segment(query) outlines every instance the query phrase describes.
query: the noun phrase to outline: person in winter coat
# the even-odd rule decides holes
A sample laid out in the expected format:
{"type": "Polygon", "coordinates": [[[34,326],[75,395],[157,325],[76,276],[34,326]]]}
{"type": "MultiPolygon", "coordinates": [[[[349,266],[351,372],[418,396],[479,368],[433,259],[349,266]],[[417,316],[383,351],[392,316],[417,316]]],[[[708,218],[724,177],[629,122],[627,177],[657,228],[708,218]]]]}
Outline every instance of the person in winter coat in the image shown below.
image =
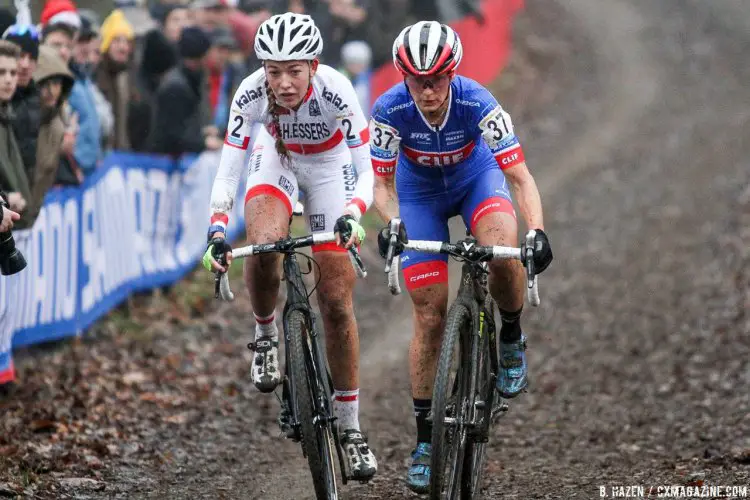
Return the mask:
{"type": "Polygon", "coordinates": [[[211,46],[211,40],[201,28],[196,26],[184,28],[179,44],[179,52],[182,58],[181,63],[166,74],[157,91],[156,104],[156,112],[151,142],[152,152],[174,156],[179,156],[185,153],[199,153],[205,149],[216,150],[221,148],[223,141],[215,135],[204,134],[204,130],[210,123],[210,110],[204,110],[203,103],[206,91],[205,76],[206,56],[211,46]]]}
{"type": "Polygon", "coordinates": [[[127,129],[130,99],[130,88],[131,84],[129,71],[134,44],[135,31],[120,10],[114,10],[105,20],[101,27],[101,34],[102,42],[100,48],[102,58],[96,70],[95,80],[97,85],[107,99],[111,103],[115,119],[114,133],[109,145],[115,150],[126,151],[131,150],[127,129]]]}
{"type": "Polygon", "coordinates": [[[218,28],[211,34],[212,46],[207,57],[208,99],[211,110],[212,122],[214,134],[223,139],[225,135],[228,122],[232,99],[238,87],[248,73],[247,68],[237,62],[232,55],[238,51],[238,45],[231,31],[227,28],[218,28]]]}
{"type": "Polygon", "coordinates": [[[3,33],[3,39],[13,43],[21,48],[21,56],[19,60],[17,87],[12,100],[12,106],[14,115],[13,127],[27,174],[31,179],[36,161],[35,156],[37,148],[37,132],[40,122],[40,109],[38,89],[33,78],[33,73],[36,67],[39,52],[40,34],[34,26],[14,24],[3,33]]]}
{"type": "Polygon", "coordinates": [[[152,131],[152,127],[156,105],[156,94],[160,84],[167,72],[178,64],[177,47],[159,30],[152,30],[144,36],[142,44],[143,54],[142,61],[135,78],[136,83],[132,91],[133,97],[129,114],[128,131],[133,151],[142,152],[147,152],[149,147],[148,139],[152,131]]]}
{"type": "Polygon", "coordinates": [[[28,201],[31,197],[29,181],[13,128],[13,113],[11,105],[11,100],[16,90],[18,75],[18,61],[22,52],[19,47],[13,43],[5,40],[0,40],[0,189],[8,194],[7,199],[11,210],[22,214],[25,210],[28,201]]]}
{"type": "Polygon", "coordinates": [[[102,129],[96,101],[95,86],[91,78],[93,68],[90,62],[91,40],[95,37],[96,33],[90,21],[82,17],[82,27],[75,42],[75,46],[69,66],[75,80],[70,96],[69,102],[72,109],[78,116],[79,131],[76,142],[74,152],[75,159],[85,176],[89,176],[94,172],[101,157],[102,129]]]}
{"type": "Polygon", "coordinates": [[[41,125],[38,136],[36,157],[37,161],[33,180],[31,180],[31,198],[24,214],[24,219],[28,219],[29,224],[33,225],[43,204],[44,198],[48,190],[54,183],[60,163],[60,155],[63,139],[66,132],[66,126],[63,119],[63,105],[70,94],[74,84],[73,74],[54,50],[42,46],[40,52],[38,65],[33,77],[39,89],[41,108],[41,125]]]}

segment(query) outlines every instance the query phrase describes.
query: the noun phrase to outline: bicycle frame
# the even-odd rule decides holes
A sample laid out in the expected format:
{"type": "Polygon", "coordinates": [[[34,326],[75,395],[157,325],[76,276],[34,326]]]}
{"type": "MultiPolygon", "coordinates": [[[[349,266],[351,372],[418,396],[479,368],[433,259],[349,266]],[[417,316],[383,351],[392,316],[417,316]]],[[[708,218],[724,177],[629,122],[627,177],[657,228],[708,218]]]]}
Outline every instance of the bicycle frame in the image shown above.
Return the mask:
{"type": "MultiPolygon", "coordinates": [[[[330,428],[336,443],[340,443],[337,428],[333,423],[335,419],[330,403],[331,399],[330,389],[332,382],[329,370],[325,370],[325,377],[317,371],[319,367],[327,367],[327,361],[321,347],[321,341],[315,323],[315,317],[308,299],[307,290],[302,277],[298,261],[294,253],[286,253],[283,262],[284,278],[287,282],[287,298],[283,314],[285,352],[290,353],[288,319],[290,312],[297,310],[302,312],[307,321],[307,333],[310,338],[310,349],[305,349],[305,363],[322,383],[310,384],[315,403],[316,423],[330,428]],[[323,394],[320,394],[321,386],[323,394]]],[[[289,363],[285,363],[285,371],[286,377],[284,383],[288,385],[288,402],[292,415],[292,426],[296,436],[300,435],[299,411],[297,406],[296,385],[293,375],[288,368],[289,363]]],[[[343,484],[347,484],[344,460],[340,448],[337,444],[336,448],[339,464],[339,469],[343,484]]]]}
{"type": "MultiPolygon", "coordinates": [[[[313,311],[311,307],[297,257],[295,253],[297,249],[317,244],[335,241],[335,233],[319,233],[297,238],[289,237],[273,243],[251,245],[235,249],[232,253],[235,259],[267,253],[283,253],[283,275],[287,283],[287,298],[283,314],[284,344],[286,353],[292,353],[289,320],[291,313],[300,312],[304,320],[304,328],[308,342],[303,342],[302,349],[303,362],[306,368],[312,406],[312,425],[330,435],[334,441],[339,464],[339,471],[343,484],[347,484],[346,466],[333,413],[331,394],[333,385],[313,311]]],[[[290,369],[290,363],[288,358],[285,363],[281,402],[283,411],[288,411],[289,420],[279,420],[283,430],[287,430],[287,436],[298,442],[303,438],[298,398],[300,380],[295,380],[294,371],[290,369]]],[[[234,296],[229,285],[228,275],[224,273],[217,273],[215,284],[215,295],[226,300],[233,300],[234,296]]],[[[349,249],[350,260],[358,277],[365,277],[367,272],[355,247],[349,249]]],[[[303,453],[310,452],[303,446],[303,453]]]]}
{"type": "MultiPolygon", "coordinates": [[[[470,338],[471,344],[470,359],[474,361],[478,359],[479,350],[483,348],[482,337],[488,336],[488,349],[490,368],[490,384],[493,388],[498,373],[499,363],[497,354],[496,329],[493,307],[488,309],[487,304],[488,300],[492,300],[487,290],[487,274],[482,265],[474,265],[470,263],[463,263],[462,268],[461,280],[457,295],[451,306],[462,305],[470,311],[473,319],[470,338]]],[[[478,442],[487,442],[496,394],[495,390],[489,390],[482,402],[471,401],[469,407],[475,409],[469,413],[465,424],[469,426],[472,438],[478,442]],[[477,423],[481,423],[481,427],[475,427],[477,423]]],[[[469,395],[476,395],[477,364],[472,362],[470,377],[469,395]]],[[[507,406],[503,405],[497,411],[507,411],[507,406]]]]}
{"type": "Polygon", "coordinates": [[[506,412],[509,406],[496,395],[495,385],[499,371],[498,348],[494,315],[495,305],[487,289],[488,279],[488,262],[493,259],[519,259],[526,269],[528,301],[535,306],[539,304],[538,286],[534,266],[534,249],[535,231],[529,231],[521,248],[498,246],[478,246],[476,240],[467,231],[467,238],[455,244],[437,241],[408,241],[399,218],[390,221],[390,243],[386,257],[385,272],[388,276],[389,287],[392,294],[399,294],[397,248],[436,254],[447,254],[464,261],[457,296],[451,305],[447,315],[446,335],[442,342],[433,397],[433,447],[432,465],[434,469],[430,494],[433,499],[441,498],[445,484],[453,499],[458,493],[463,498],[473,498],[481,489],[480,483],[485,453],[484,443],[488,443],[490,426],[496,416],[506,412]],[[446,477],[443,473],[448,462],[451,470],[446,477]],[[457,358],[459,367],[451,368],[457,358]],[[450,443],[457,436],[459,441],[450,443]]]}

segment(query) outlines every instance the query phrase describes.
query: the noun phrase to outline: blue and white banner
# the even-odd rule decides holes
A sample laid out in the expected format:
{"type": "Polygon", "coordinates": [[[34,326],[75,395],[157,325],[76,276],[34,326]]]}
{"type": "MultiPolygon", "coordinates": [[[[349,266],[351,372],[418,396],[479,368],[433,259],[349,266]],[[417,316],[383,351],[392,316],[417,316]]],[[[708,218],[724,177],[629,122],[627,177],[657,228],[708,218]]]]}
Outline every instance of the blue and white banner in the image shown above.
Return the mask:
{"type": "MultiPolygon", "coordinates": [[[[133,292],[175,282],[196,267],[205,248],[210,195],[220,156],[220,152],[206,152],[198,157],[177,161],[140,155],[113,153],[81,187],[51,190],[32,229],[14,232],[17,246],[27,259],[28,267],[16,276],[0,277],[0,371],[12,343],[14,347],[53,340],[81,332],[133,292]]],[[[230,219],[228,237],[233,238],[243,233],[242,203],[237,203],[230,219]]]]}

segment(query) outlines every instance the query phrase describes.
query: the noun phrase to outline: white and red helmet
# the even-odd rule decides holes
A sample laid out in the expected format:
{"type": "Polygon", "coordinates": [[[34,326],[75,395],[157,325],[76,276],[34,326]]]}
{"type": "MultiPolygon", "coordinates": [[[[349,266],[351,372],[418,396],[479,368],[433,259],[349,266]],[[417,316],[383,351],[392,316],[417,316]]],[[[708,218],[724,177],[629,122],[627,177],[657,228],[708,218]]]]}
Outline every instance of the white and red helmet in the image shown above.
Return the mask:
{"type": "Polygon", "coordinates": [[[455,70],[462,58],[463,51],[461,42],[457,33],[447,25],[434,21],[421,21],[403,29],[394,42],[393,47],[393,54],[394,64],[399,71],[405,75],[424,76],[434,76],[447,74],[455,70]]]}

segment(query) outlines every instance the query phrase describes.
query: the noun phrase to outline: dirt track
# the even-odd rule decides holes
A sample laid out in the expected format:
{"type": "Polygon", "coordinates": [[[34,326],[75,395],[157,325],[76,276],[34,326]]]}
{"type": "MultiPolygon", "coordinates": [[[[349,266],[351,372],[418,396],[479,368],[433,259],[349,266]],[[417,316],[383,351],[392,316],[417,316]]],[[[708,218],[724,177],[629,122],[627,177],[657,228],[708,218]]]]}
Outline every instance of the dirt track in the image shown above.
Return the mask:
{"type": "MultiPolygon", "coordinates": [[[[515,401],[492,437],[486,486],[486,498],[598,498],[600,485],[729,484],[750,486],[750,290],[750,70],[746,64],[750,38],[750,13],[743,1],[638,0],[527,0],[526,11],[516,24],[514,61],[496,90],[512,116],[542,193],[556,262],[541,279],[543,307],[526,313],[524,324],[530,339],[532,391],[515,401]]],[[[246,341],[250,312],[245,294],[238,304],[213,312],[211,321],[178,328],[166,324],[145,333],[147,339],[121,339],[112,353],[112,335],[50,356],[78,356],[78,371],[46,370],[47,388],[32,357],[21,368],[29,383],[0,425],[0,449],[22,446],[17,458],[40,479],[26,491],[58,497],[312,499],[310,481],[298,446],[277,438],[277,404],[246,384],[246,362],[236,352],[246,341]],[[91,419],[96,403],[106,407],[92,433],[74,438],[52,425],[61,438],[49,448],[46,434],[30,434],[30,419],[61,419],[43,411],[45,389],[84,381],[88,370],[104,371],[104,396],[87,386],[76,404],[61,400],[60,407],[79,420],[91,419]],[[63,464],[68,441],[78,446],[66,465],[41,465],[51,455],[63,464]],[[60,478],[93,477],[97,483],[61,487],[60,478]]],[[[369,485],[344,488],[345,498],[412,498],[403,483],[406,461],[414,440],[406,361],[410,316],[408,301],[389,298],[373,260],[369,282],[358,286],[357,311],[362,331],[362,422],[381,463],[381,473],[369,485]]]]}

